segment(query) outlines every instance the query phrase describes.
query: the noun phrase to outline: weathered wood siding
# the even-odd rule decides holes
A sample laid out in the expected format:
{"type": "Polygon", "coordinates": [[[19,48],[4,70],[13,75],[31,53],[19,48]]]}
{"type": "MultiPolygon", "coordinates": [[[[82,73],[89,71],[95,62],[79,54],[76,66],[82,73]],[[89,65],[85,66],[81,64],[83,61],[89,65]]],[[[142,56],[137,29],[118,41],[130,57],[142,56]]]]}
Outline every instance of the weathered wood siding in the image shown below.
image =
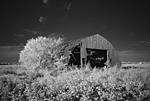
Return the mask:
{"type": "Polygon", "coordinates": [[[111,66],[114,66],[115,64],[119,64],[119,59],[116,51],[110,42],[108,41],[103,37],[98,34],[96,34],[96,35],[85,38],[81,40],[81,48],[80,53],[81,51],[80,55],[81,53],[81,59],[84,58],[86,59],[87,54],[86,53],[86,48],[100,49],[104,49],[108,51],[108,58],[111,59],[111,66]]]}
{"type": "Polygon", "coordinates": [[[82,57],[86,57],[86,48],[100,49],[104,49],[109,51],[110,55],[112,53],[113,47],[111,44],[111,43],[101,36],[97,34],[96,35],[89,37],[86,38],[81,40],[82,44],[81,49],[81,53],[82,57]]]}

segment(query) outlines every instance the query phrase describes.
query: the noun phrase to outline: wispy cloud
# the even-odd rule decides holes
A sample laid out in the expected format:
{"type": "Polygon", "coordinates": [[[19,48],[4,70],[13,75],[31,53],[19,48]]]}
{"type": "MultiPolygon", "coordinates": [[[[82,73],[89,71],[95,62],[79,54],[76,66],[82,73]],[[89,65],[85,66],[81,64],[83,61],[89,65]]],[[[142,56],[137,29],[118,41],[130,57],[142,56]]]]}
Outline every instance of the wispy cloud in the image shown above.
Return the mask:
{"type": "Polygon", "coordinates": [[[32,30],[28,29],[24,29],[25,32],[27,32],[27,34],[34,35],[44,35],[45,33],[44,32],[32,30]]]}
{"type": "Polygon", "coordinates": [[[53,0],[42,0],[43,5],[45,8],[49,8],[50,4],[51,6],[51,1],[53,0]]]}
{"type": "Polygon", "coordinates": [[[150,45],[150,41],[148,40],[143,40],[145,41],[141,41],[135,42],[129,45],[133,46],[136,46],[147,45],[149,46],[150,45]]]}
{"type": "Polygon", "coordinates": [[[48,1],[50,0],[42,0],[42,1],[44,5],[48,5],[48,1]]]}
{"type": "Polygon", "coordinates": [[[138,43],[143,44],[150,45],[150,41],[141,41],[138,43]]]}
{"type": "Polygon", "coordinates": [[[48,20],[46,17],[42,16],[40,16],[38,20],[41,24],[46,24],[48,20]]]}
{"type": "Polygon", "coordinates": [[[37,34],[37,32],[29,29],[24,29],[24,31],[30,34],[34,34],[33,35],[37,34]]]}
{"type": "Polygon", "coordinates": [[[66,16],[68,16],[69,13],[72,5],[72,0],[67,0],[64,5],[65,15],[66,16]]]}
{"type": "Polygon", "coordinates": [[[13,34],[15,37],[20,38],[26,38],[25,34],[13,34]]]}

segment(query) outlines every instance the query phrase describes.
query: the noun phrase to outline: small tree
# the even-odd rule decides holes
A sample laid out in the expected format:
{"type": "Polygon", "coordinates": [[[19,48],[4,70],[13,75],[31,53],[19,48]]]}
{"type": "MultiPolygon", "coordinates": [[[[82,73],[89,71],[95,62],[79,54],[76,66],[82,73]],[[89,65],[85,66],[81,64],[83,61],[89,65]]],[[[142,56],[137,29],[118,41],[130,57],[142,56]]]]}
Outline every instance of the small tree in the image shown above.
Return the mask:
{"type": "Polygon", "coordinates": [[[53,49],[53,48],[59,45],[63,42],[63,39],[59,37],[60,38],[50,37],[49,38],[40,36],[41,37],[36,37],[38,38],[28,40],[25,46],[24,45],[24,49],[20,52],[20,56],[19,61],[22,65],[28,69],[28,70],[33,71],[39,67],[42,68],[46,68],[48,66],[52,68],[51,65],[53,65],[53,63],[56,59],[56,51],[58,51],[53,49]]]}

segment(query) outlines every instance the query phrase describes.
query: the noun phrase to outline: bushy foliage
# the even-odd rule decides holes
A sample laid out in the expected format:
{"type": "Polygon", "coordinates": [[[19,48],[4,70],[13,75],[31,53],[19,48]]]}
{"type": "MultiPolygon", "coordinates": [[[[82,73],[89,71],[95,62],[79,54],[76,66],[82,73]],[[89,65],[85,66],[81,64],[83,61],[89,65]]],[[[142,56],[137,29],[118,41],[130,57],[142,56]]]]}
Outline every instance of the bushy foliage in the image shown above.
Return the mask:
{"type": "Polygon", "coordinates": [[[53,62],[56,60],[56,54],[57,56],[56,52],[57,50],[52,49],[57,46],[63,42],[63,39],[62,38],[48,37],[50,38],[44,37],[40,36],[42,37],[36,37],[38,38],[28,40],[26,45],[25,45],[23,50],[20,52],[20,56],[19,61],[21,64],[21,65],[25,66],[28,70],[33,71],[39,67],[44,68],[53,67],[55,66],[50,66],[54,64],[53,62]]]}
{"type": "Polygon", "coordinates": [[[56,77],[47,74],[42,78],[37,79],[36,82],[32,83],[30,87],[28,88],[27,93],[31,101],[33,100],[44,101],[44,100],[49,101],[134,101],[144,101],[142,100],[149,101],[150,99],[150,86],[149,88],[150,82],[150,73],[146,70],[118,70],[115,68],[111,68],[107,70],[102,71],[98,69],[93,69],[91,72],[91,70],[87,68],[85,69],[77,69],[62,73],[56,77]]]}
{"type": "Polygon", "coordinates": [[[13,75],[3,75],[5,76],[1,76],[0,79],[0,101],[29,101],[26,99],[28,99],[25,93],[24,94],[25,88],[25,84],[27,84],[23,81],[19,80],[19,78],[13,75]]]}
{"type": "Polygon", "coordinates": [[[132,69],[126,70],[122,69],[118,70],[117,68],[111,68],[102,70],[94,68],[92,71],[88,66],[87,68],[83,68],[79,69],[76,68],[68,71],[63,72],[56,76],[52,76],[51,74],[52,73],[47,70],[42,70],[41,72],[43,73],[43,77],[39,77],[33,80],[29,78],[23,80],[19,79],[19,77],[11,75],[0,76],[0,101],[149,101],[150,99],[150,71],[146,69],[132,69]]]}

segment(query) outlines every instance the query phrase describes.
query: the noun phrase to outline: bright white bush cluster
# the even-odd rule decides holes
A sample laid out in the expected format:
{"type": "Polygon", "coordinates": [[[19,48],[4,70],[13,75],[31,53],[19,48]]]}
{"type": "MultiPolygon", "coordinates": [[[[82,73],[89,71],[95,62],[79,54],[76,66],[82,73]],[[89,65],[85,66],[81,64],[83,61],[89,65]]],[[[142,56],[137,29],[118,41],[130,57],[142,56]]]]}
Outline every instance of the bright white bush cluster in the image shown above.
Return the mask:
{"type": "Polygon", "coordinates": [[[35,70],[37,67],[41,67],[44,68],[48,66],[48,65],[52,65],[54,63],[51,63],[55,60],[56,56],[56,51],[58,50],[53,50],[53,48],[57,46],[63,42],[63,39],[61,38],[50,37],[50,38],[39,36],[41,37],[39,37],[35,39],[31,39],[27,41],[27,43],[24,47],[24,48],[20,53],[20,55],[19,62],[24,66],[31,71],[35,70]]]}

